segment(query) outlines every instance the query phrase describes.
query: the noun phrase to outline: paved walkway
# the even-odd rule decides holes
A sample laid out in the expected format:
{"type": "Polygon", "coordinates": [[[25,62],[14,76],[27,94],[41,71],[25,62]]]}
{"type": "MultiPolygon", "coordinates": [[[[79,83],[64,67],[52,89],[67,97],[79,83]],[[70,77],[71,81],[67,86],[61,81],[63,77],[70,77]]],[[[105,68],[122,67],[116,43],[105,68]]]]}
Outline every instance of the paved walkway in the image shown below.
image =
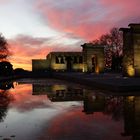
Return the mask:
{"type": "Polygon", "coordinates": [[[54,73],[53,76],[55,78],[66,80],[71,81],[69,82],[74,82],[88,86],[90,86],[92,88],[98,88],[106,90],[115,91],[125,92],[125,91],[129,92],[130,91],[140,91],[140,76],[139,78],[137,77],[134,78],[130,77],[122,77],[121,74],[112,73],[94,74],[76,73],[54,73]]]}

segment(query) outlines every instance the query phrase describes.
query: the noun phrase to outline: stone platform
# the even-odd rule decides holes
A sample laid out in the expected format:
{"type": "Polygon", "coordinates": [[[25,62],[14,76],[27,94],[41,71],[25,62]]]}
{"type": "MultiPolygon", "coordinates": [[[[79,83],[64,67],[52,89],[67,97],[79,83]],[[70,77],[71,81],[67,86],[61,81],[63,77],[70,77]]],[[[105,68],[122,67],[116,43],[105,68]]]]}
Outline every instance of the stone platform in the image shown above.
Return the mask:
{"type": "Polygon", "coordinates": [[[93,89],[101,89],[116,92],[125,92],[140,91],[140,76],[139,78],[137,77],[134,78],[130,77],[122,77],[122,75],[118,73],[110,73],[94,74],[90,73],[92,74],[79,73],[75,72],[71,73],[63,73],[57,72],[59,73],[53,73],[53,78],[61,79],[62,80],[66,80],[70,82],[74,82],[83,85],[85,85],[93,89]]]}

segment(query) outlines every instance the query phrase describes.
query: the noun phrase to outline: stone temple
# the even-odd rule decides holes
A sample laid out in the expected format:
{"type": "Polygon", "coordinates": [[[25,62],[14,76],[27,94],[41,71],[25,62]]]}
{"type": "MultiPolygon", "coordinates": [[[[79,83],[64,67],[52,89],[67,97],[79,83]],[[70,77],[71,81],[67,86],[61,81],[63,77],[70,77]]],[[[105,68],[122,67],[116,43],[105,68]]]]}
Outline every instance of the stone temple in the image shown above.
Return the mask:
{"type": "Polygon", "coordinates": [[[129,28],[120,28],[121,31],[123,31],[123,65],[122,63],[123,67],[123,76],[140,76],[140,24],[128,24],[129,28]]]}
{"type": "Polygon", "coordinates": [[[81,52],[51,52],[47,55],[46,59],[33,59],[32,62],[32,71],[35,72],[47,72],[48,70],[51,71],[75,71],[87,72],[100,73],[104,71],[105,64],[104,57],[104,47],[100,45],[94,45],[91,43],[86,43],[82,45],[81,44],[82,50],[81,52]]]}

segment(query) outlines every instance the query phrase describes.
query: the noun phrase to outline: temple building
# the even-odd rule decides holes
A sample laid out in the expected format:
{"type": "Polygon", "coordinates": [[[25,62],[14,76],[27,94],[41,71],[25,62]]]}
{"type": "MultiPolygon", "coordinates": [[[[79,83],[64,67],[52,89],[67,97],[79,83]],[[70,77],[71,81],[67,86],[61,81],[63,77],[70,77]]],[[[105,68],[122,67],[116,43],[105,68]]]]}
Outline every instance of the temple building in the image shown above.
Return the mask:
{"type": "Polygon", "coordinates": [[[83,61],[82,52],[51,52],[47,55],[47,59],[49,62],[49,67],[52,69],[50,70],[59,71],[82,71],[83,65],[83,61]]]}
{"type": "Polygon", "coordinates": [[[83,72],[91,72],[100,73],[104,71],[105,64],[104,51],[104,47],[100,45],[94,45],[91,43],[86,43],[82,45],[81,45],[83,49],[82,51],[83,59],[83,72]]]}
{"type": "Polygon", "coordinates": [[[129,28],[120,28],[121,31],[123,31],[123,55],[124,53],[123,60],[123,76],[140,76],[140,24],[129,24],[129,28]]]}
{"type": "Polygon", "coordinates": [[[39,71],[40,72],[44,72],[49,70],[54,71],[75,71],[88,72],[92,72],[99,73],[104,71],[104,65],[105,67],[104,60],[104,47],[100,45],[94,45],[91,43],[86,43],[82,45],[81,44],[82,50],[81,52],[51,52],[47,55],[46,59],[33,59],[32,62],[32,71],[35,72],[39,71]]]}

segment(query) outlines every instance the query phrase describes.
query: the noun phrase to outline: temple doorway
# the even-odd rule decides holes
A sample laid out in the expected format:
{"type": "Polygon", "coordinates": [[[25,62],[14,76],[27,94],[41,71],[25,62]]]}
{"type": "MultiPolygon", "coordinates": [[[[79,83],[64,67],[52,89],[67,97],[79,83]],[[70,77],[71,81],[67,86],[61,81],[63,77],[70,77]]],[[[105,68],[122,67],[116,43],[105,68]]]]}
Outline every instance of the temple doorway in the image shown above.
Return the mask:
{"type": "Polygon", "coordinates": [[[97,60],[97,57],[96,56],[92,56],[92,72],[94,72],[95,74],[96,70],[97,60]]]}
{"type": "Polygon", "coordinates": [[[67,56],[66,58],[67,66],[67,71],[72,71],[72,60],[71,56],[67,56]]]}

